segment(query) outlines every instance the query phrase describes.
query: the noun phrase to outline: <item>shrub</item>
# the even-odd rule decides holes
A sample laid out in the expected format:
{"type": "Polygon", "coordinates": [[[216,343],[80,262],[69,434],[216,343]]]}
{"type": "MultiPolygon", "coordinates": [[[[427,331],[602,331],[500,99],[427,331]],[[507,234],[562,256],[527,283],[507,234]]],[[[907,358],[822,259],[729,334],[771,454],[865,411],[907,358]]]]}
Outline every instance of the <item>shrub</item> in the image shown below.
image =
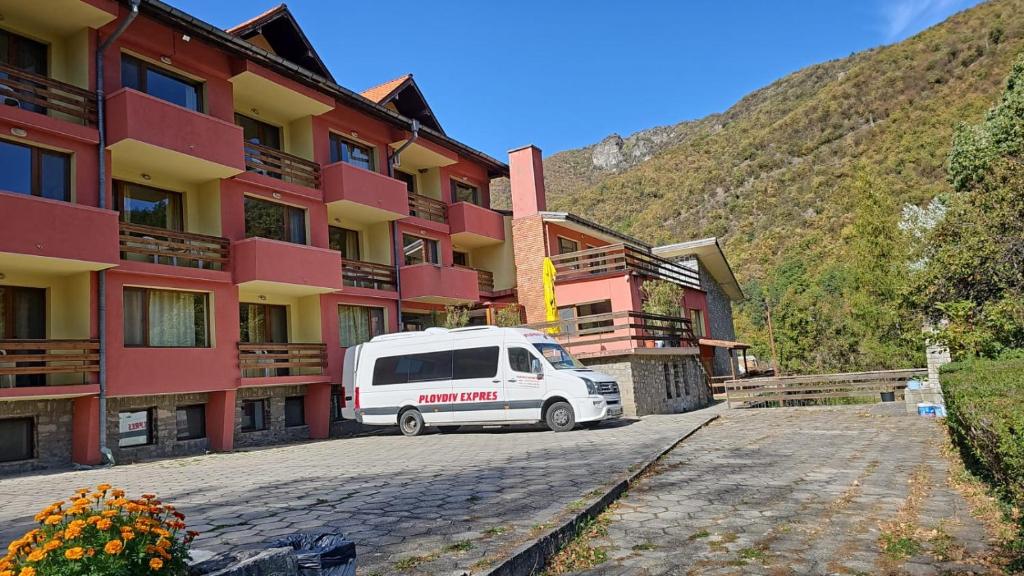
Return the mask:
{"type": "Polygon", "coordinates": [[[95,491],[81,489],[68,500],[53,503],[34,517],[40,525],[8,545],[6,555],[0,559],[0,576],[131,576],[156,574],[178,576],[185,574],[189,546],[197,533],[185,530],[184,516],[169,504],[163,504],[152,494],[144,494],[140,499],[128,500],[123,490],[100,484],[95,491]]]}
{"type": "Polygon", "coordinates": [[[951,364],[943,368],[941,379],[948,415],[947,422],[954,440],[963,454],[968,465],[985,477],[1016,506],[1024,508],[1024,358],[1011,358],[1004,360],[976,360],[951,364]]]}
{"type": "Polygon", "coordinates": [[[470,309],[464,306],[450,305],[445,306],[443,327],[450,329],[465,327],[469,325],[470,319],[470,309]]]}
{"type": "Polygon", "coordinates": [[[495,325],[502,327],[514,327],[522,324],[522,314],[520,304],[511,304],[505,307],[496,309],[494,316],[495,325]]]}

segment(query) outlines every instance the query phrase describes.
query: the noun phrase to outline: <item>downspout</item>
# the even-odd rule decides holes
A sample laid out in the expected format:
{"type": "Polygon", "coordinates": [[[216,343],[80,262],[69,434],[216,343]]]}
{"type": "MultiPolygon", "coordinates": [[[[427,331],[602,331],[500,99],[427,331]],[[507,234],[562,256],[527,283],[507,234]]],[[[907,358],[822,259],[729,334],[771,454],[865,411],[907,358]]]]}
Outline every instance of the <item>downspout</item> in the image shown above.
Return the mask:
{"type": "MultiPolygon", "coordinates": [[[[403,327],[401,285],[401,263],[399,259],[399,238],[397,221],[392,221],[391,224],[393,251],[393,257],[395,269],[397,300],[397,316],[398,330],[401,331],[403,327]]],[[[419,136],[419,130],[420,124],[418,120],[413,119],[411,125],[411,135],[404,144],[392,153],[387,163],[389,177],[394,177],[394,170],[400,163],[400,154],[417,140],[419,136]]]]}
{"type": "MultiPolygon", "coordinates": [[[[111,35],[97,46],[95,64],[96,78],[98,141],[98,207],[104,210],[107,206],[106,173],[105,153],[106,149],[104,73],[104,54],[107,48],[117,40],[138,15],[140,0],[130,0],[130,11],[111,35]]],[[[113,454],[107,445],[106,419],[107,409],[107,356],[106,281],[105,270],[99,270],[97,279],[98,301],[99,369],[99,447],[101,456],[107,464],[114,464],[113,454]]]]}

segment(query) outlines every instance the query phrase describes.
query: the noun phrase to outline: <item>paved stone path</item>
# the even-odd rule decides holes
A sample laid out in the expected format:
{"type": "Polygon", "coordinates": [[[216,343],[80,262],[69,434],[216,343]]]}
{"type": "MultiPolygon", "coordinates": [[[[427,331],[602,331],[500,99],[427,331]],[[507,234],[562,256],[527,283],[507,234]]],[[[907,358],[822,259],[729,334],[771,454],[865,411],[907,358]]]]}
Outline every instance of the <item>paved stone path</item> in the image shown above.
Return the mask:
{"type": "Polygon", "coordinates": [[[195,547],[216,551],[234,546],[253,545],[298,531],[328,527],[342,531],[356,542],[361,574],[462,574],[465,570],[480,571],[558,519],[565,518],[582,503],[593,501],[605,486],[650,459],[724,409],[720,406],[681,415],[650,416],[641,420],[558,434],[538,429],[498,429],[408,438],[393,434],[315,442],[266,449],[153,462],[102,469],[0,479],[0,547],[30,528],[37,509],[71,494],[76,488],[109,482],[135,495],[152,490],[187,514],[190,527],[203,532],[195,547]]]}
{"type": "Polygon", "coordinates": [[[876,405],[867,407],[732,410],[675,448],[658,464],[656,473],[639,482],[613,509],[607,535],[590,543],[607,551],[610,560],[587,574],[600,575],[834,574],[990,574],[973,560],[986,551],[984,527],[970,515],[966,501],[947,485],[948,466],[940,454],[938,422],[901,413],[902,405],[876,405]],[[897,536],[889,523],[898,519],[912,523],[921,550],[901,560],[882,553],[879,542],[888,535],[897,536]]]}

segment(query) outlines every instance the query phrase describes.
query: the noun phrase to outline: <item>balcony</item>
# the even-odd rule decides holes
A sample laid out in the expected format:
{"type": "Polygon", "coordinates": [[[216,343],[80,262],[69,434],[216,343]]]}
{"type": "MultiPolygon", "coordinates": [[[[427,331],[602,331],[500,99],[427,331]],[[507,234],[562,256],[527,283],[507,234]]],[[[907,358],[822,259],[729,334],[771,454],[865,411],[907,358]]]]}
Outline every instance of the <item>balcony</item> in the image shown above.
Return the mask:
{"type": "Polygon", "coordinates": [[[220,119],[175,105],[131,89],[121,89],[107,98],[108,148],[111,152],[114,164],[124,171],[141,172],[161,172],[191,183],[199,183],[233,176],[244,171],[246,165],[243,152],[242,128],[220,119]]]}
{"type": "Polygon", "coordinates": [[[91,375],[99,372],[99,340],[34,340],[16,339],[12,340],[0,340],[0,399],[64,398],[98,393],[98,385],[94,383],[91,375]]]}
{"type": "Polygon", "coordinates": [[[321,170],[319,164],[284,152],[273,148],[253,143],[243,143],[244,147],[246,170],[285,182],[319,190],[321,182],[321,170]]]}
{"type": "Polygon", "coordinates": [[[409,215],[415,217],[434,222],[445,224],[448,222],[448,206],[444,202],[425,196],[410,193],[408,196],[408,203],[409,215]]]}
{"type": "Polygon", "coordinates": [[[229,270],[230,240],[220,237],[174,231],[162,228],[132,224],[121,222],[120,227],[120,247],[122,260],[139,261],[165,265],[219,271],[229,270]]]}
{"type": "Polygon", "coordinates": [[[475,248],[490,245],[499,244],[505,241],[505,228],[503,216],[498,212],[467,202],[458,202],[450,206],[447,213],[452,241],[460,246],[468,248],[475,248]]]}
{"type": "Polygon", "coordinates": [[[407,191],[405,183],[381,174],[363,169],[343,162],[337,162],[323,167],[323,181],[324,199],[330,212],[336,211],[343,213],[346,218],[358,222],[367,223],[397,220],[408,216],[407,191]]]}
{"type": "Polygon", "coordinates": [[[697,340],[692,331],[690,320],[685,318],[650,314],[636,311],[616,312],[576,317],[549,322],[529,324],[523,327],[545,332],[553,337],[577,358],[581,358],[642,352],[655,353],[659,351],[690,354],[698,354],[697,340]]]}
{"type": "Polygon", "coordinates": [[[556,282],[588,280],[607,275],[630,274],[669,281],[684,287],[697,289],[701,288],[699,275],[697,271],[621,243],[552,256],[551,260],[557,270],[556,282]]]}
{"type": "Polygon", "coordinates": [[[34,271],[59,274],[100,270],[116,266],[119,262],[117,246],[112,239],[117,236],[118,212],[66,202],[7,192],[0,193],[0,269],[23,268],[27,271],[34,271]]]}
{"type": "Polygon", "coordinates": [[[81,125],[95,127],[97,123],[97,98],[96,93],[40,75],[20,70],[0,63],[0,103],[62,119],[81,125]]]}
{"type": "Polygon", "coordinates": [[[326,374],[327,360],[326,345],[321,343],[240,343],[238,345],[238,354],[239,366],[243,380],[252,379],[279,378],[299,379],[303,381],[311,376],[318,382],[326,374]]]}
{"type": "Polygon", "coordinates": [[[235,283],[247,291],[266,292],[298,297],[333,292],[342,288],[341,278],[337,272],[338,252],[322,248],[262,238],[249,238],[233,243],[231,257],[235,283]]]}
{"type": "Polygon", "coordinates": [[[342,277],[344,286],[349,287],[388,291],[395,291],[397,286],[395,270],[394,266],[361,261],[342,259],[342,277]]]}
{"type": "Polygon", "coordinates": [[[479,301],[480,295],[477,271],[466,268],[437,266],[429,263],[401,267],[402,300],[439,304],[467,304],[479,301]]]}

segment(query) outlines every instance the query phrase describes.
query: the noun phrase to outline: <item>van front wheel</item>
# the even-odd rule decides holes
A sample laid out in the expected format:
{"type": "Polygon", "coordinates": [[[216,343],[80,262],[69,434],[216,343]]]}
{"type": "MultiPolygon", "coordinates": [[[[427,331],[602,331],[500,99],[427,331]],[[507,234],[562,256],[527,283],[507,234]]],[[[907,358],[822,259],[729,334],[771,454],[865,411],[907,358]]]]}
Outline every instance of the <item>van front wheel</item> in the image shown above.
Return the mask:
{"type": "Polygon", "coordinates": [[[550,430],[557,432],[563,432],[572,430],[575,426],[575,416],[571,405],[566,402],[556,402],[549,407],[545,415],[545,421],[550,430]]]}
{"type": "Polygon", "coordinates": [[[424,422],[422,416],[418,410],[414,409],[408,409],[399,416],[399,426],[403,434],[407,436],[418,436],[423,432],[424,426],[424,422]]]}

